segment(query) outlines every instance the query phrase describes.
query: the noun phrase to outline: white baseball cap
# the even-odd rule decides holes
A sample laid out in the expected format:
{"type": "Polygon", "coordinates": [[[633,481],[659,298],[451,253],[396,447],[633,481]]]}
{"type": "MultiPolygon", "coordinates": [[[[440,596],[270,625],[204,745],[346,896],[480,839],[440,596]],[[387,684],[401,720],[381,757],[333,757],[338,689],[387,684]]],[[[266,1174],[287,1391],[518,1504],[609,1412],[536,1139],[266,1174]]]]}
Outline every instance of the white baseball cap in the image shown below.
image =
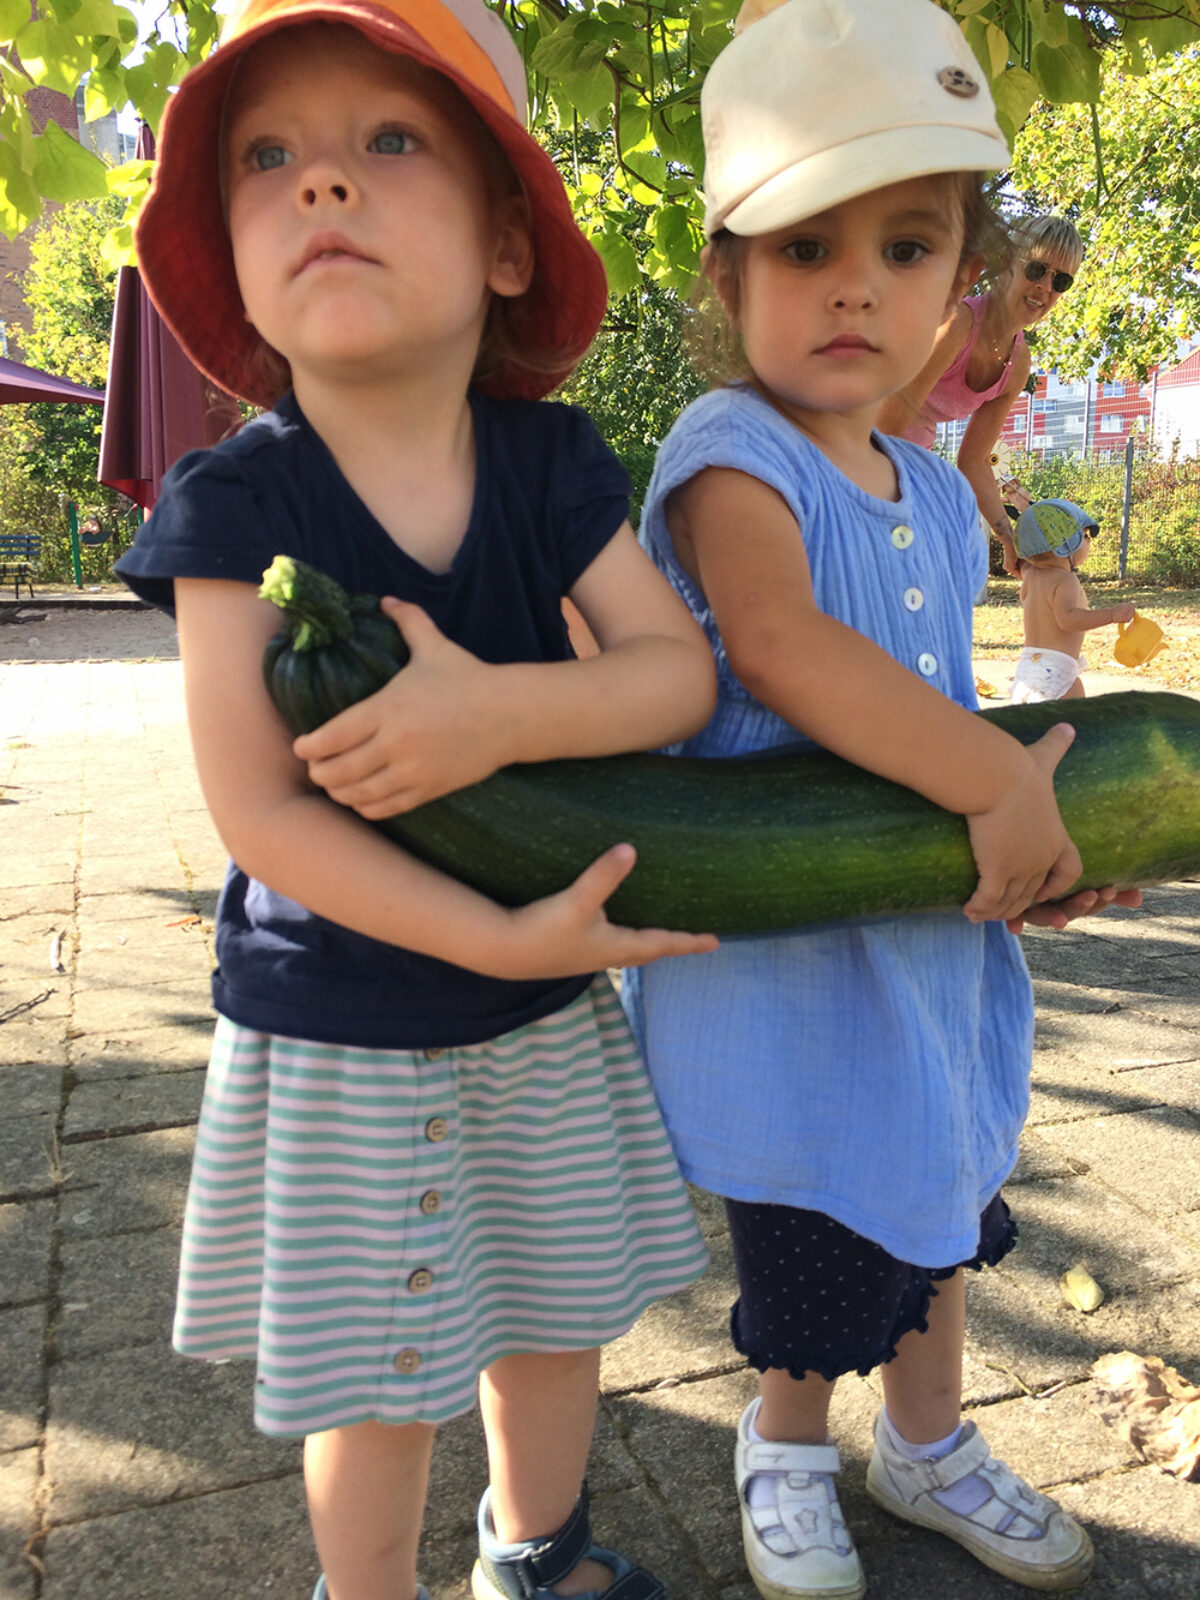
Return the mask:
{"type": "Polygon", "coordinates": [[[706,237],[722,228],[750,237],[784,227],[869,191],[925,174],[953,171],[995,171],[1007,165],[1010,153],[996,121],[992,98],[971,49],[955,21],[931,0],[786,0],[769,10],[770,0],[748,0],[738,21],[742,29],[715,60],[702,87],[701,102],[705,149],[706,237]]]}

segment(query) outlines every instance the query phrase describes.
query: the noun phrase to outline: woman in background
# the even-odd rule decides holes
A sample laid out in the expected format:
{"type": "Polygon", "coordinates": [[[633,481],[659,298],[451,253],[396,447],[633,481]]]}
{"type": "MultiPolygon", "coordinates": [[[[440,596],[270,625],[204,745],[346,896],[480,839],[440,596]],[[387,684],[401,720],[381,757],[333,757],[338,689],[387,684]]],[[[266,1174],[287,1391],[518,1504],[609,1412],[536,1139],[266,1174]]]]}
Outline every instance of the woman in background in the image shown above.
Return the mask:
{"type": "Polygon", "coordinates": [[[1014,254],[991,291],[965,298],[939,330],[931,356],[916,380],[887,402],[878,422],[879,429],[932,448],[939,423],[970,417],[956,460],[975,492],[982,519],[1003,547],[1005,571],[1016,574],[1016,558],[1010,520],[992,468],[992,454],[1012,406],[1029,379],[1031,362],[1024,331],[1042,321],[1071,286],[1085,251],[1075,227],[1064,217],[1048,216],[1023,222],[1013,229],[1014,254]]]}

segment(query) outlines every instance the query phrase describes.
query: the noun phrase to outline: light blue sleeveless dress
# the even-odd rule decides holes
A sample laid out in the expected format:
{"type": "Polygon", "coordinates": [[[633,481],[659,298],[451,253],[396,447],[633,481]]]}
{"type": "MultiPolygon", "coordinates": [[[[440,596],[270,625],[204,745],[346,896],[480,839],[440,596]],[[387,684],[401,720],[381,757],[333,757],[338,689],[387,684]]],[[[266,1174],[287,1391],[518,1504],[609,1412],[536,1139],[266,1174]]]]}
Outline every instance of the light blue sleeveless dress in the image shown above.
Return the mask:
{"type": "MultiPolygon", "coordinates": [[[[902,1261],[937,1269],[969,1259],[978,1247],[980,1213],[1014,1166],[1018,1136],[1027,1112],[1033,1024],[1031,987],[1019,943],[999,922],[976,926],[957,913],[843,921],[781,936],[729,939],[709,955],[667,959],[627,973],[622,996],[648,1064],[685,1177],[725,1197],[815,1209],[871,1240],[902,1261]]],[[[901,495],[894,503],[869,496],[833,467],[809,440],[752,390],[738,385],[703,396],[685,411],[662,446],[644,508],[641,540],[705,630],[718,665],[719,701],[710,724],[671,753],[723,757],[808,741],[748,693],[733,675],[707,601],[676,561],[663,512],[669,494],[709,465],[742,470],[778,490],[802,529],[817,600],[824,611],[873,639],[899,661],[965,708],[976,709],[971,653],[971,602],[985,575],[974,496],[956,468],[905,440],[875,436],[897,469],[901,495]]]]}

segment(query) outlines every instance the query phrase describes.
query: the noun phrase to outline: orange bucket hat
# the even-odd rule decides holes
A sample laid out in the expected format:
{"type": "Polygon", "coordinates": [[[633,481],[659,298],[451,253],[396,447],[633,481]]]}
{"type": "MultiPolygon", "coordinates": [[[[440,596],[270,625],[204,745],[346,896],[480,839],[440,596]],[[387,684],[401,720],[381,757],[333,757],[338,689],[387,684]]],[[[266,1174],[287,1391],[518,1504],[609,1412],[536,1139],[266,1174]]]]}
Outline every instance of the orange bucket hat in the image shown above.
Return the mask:
{"type": "Polygon", "coordinates": [[[195,364],[220,387],[257,405],[271,406],[279,396],[265,389],[259,333],[248,324],[236,278],[221,189],[219,148],[224,107],[233,72],[248,47],[279,29],[323,20],[353,26],[383,50],[406,55],[448,78],[475,108],[505,154],[523,186],[530,213],[535,263],[531,286],[513,305],[515,344],[529,356],[529,366],[512,361],[489,375],[479,386],[497,397],[540,399],[568,376],[594,339],[606,308],[607,286],[602,262],[575,222],[563,182],[551,158],[525,129],[525,73],[519,52],[499,17],[476,0],[248,0],[229,15],[216,51],[188,73],[168,105],[162,124],[152,185],[135,230],[138,262],[151,299],[195,364]]]}

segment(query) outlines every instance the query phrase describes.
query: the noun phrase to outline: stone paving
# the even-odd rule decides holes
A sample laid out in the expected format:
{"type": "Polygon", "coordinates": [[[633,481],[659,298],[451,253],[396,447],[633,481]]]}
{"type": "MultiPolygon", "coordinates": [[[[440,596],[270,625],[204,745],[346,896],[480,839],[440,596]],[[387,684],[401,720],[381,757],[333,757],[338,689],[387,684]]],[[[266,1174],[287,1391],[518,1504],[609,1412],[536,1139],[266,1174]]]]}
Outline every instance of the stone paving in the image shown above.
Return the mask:
{"type": "MultiPolygon", "coordinates": [[[[0,663],[0,1584],[1,1600],[307,1600],[315,1577],[296,1448],[255,1435],[247,1367],[194,1365],[171,1354],[169,1334],[179,1223],[207,1047],[213,908],[224,861],[198,792],[184,728],[178,662],[173,660],[0,663]]],[[[1020,1250],[970,1285],[969,1406],[996,1449],[1088,1523],[1099,1554],[1087,1595],[1110,1600],[1195,1600],[1200,1591],[1200,1488],[1142,1464],[1093,1410],[1087,1374],[1097,1354],[1125,1348],[1159,1356],[1200,1382],[1200,884],[1157,888],[1141,913],[1121,912],[1026,940],[1040,999],[1034,1108],[1010,1198],[1023,1230],[1020,1250]],[[1108,1293],[1101,1310],[1087,1317],[1062,1303],[1056,1280],[1082,1257],[1108,1293]]],[[[598,1534],[656,1568],[677,1600],[749,1600],[731,1480],[733,1429],[754,1383],[724,1337],[732,1271],[721,1209],[697,1196],[714,1264],[693,1292],[656,1307],[604,1356],[602,1410],[590,1475],[598,1534]]],[[[856,1378],[839,1386],[834,1427],[844,1455],[843,1501],[877,1600],[998,1600],[1021,1593],[937,1537],[890,1521],[862,1490],[878,1386],[856,1378]]],[[[465,1600],[484,1459],[478,1419],[462,1418],[439,1435],[422,1570],[437,1600],[465,1600]]]]}

